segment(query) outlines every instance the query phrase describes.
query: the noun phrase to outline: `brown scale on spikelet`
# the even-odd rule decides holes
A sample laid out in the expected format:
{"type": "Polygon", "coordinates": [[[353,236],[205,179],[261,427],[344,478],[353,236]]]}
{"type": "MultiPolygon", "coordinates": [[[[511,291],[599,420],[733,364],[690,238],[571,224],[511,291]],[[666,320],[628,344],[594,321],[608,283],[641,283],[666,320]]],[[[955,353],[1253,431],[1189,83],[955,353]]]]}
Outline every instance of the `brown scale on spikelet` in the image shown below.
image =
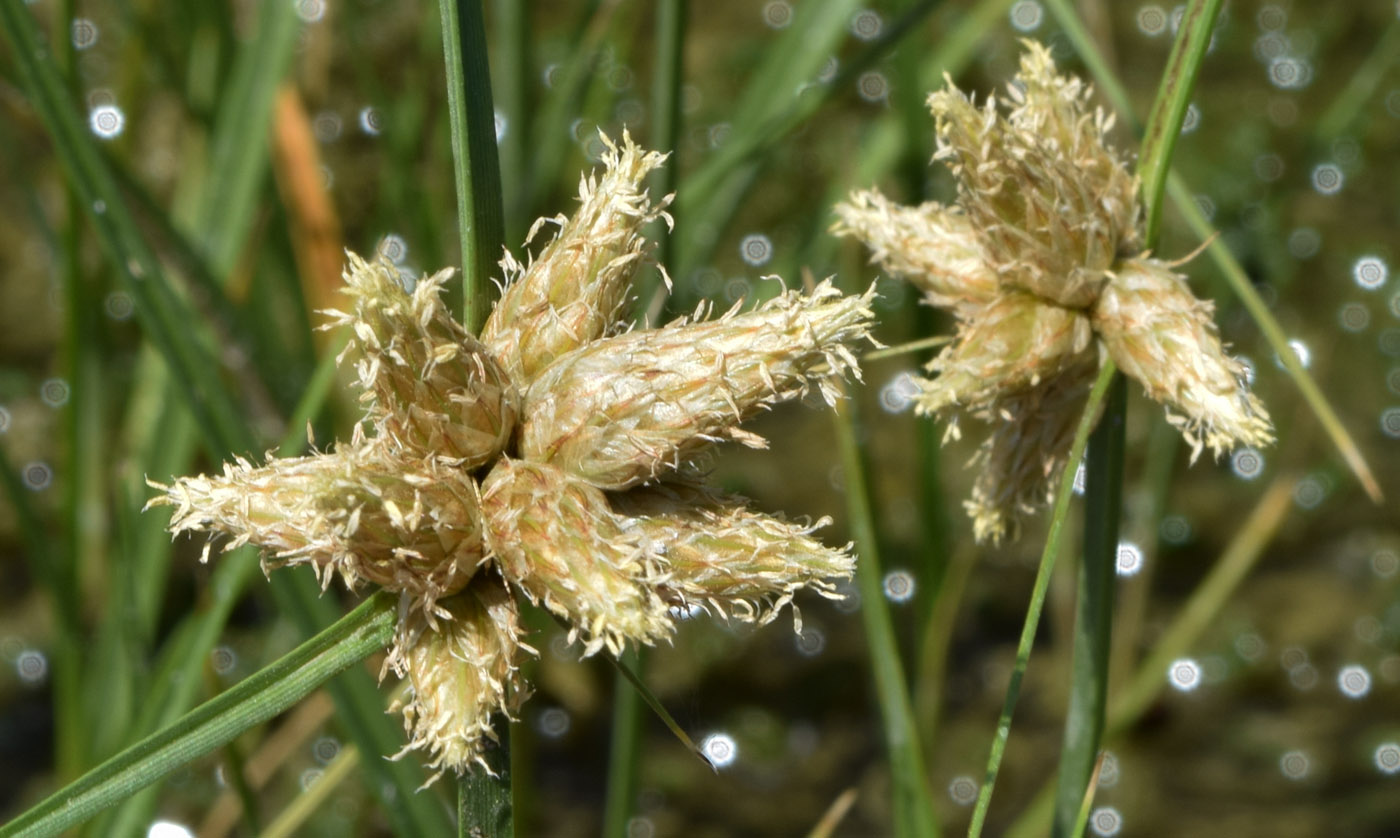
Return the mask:
{"type": "Polygon", "coordinates": [[[1241,364],[1224,353],[1207,304],[1196,299],[1169,265],[1143,255],[1139,186],[1122,156],[1106,145],[1113,118],[1088,105],[1092,90],[1079,79],[1057,73],[1047,49],[1029,41],[1019,71],[1006,96],[977,105],[950,83],[928,99],[936,122],[937,154],[958,179],[958,206],[900,207],[873,193],[859,191],[838,208],[834,231],[864,239],[882,267],[909,278],[933,305],[949,310],[958,320],[956,340],[928,365],[934,377],[921,383],[916,409],[949,421],[948,437],[959,436],[958,411],[988,423],[991,435],[970,464],[980,470],[967,508],[978,540],[998,541],[1015,530],[1019,518],[1050,502],[1091,383],[1105,354],[1167,408],[1169,421],[1183,432],[1195,455],[1208,446],[1217,456],[1237,445],[1264,445],[1274,438],[1267,412],[1246,385],[1241,364]]]}
{"type": "Polygon", "coordinates": [[[603,175],[584,179],[575,217],[544,220],[561,230],[527,267],[506,257],[507,286],[479,341],[450,318],[439,296],[449,271],[420,279],[411,293],[396,267],[351,256],[346,278],[353,305],[335,321],[349,326],[368,427],[358,425],[352,444],[310,457],[271,460],[260,468],[238,459],[219,476],[182,477],[151,502],[176,506],[171,530],[225,533],[233,546],[254,542],[270,552],[269,564],[312,563],[325,583],[336,572],[351,586],[367,581],[404,594],[388,668],[409,680],[412,689],[400,704],[411,748],[425,751],[439,773],[480,767],[493,713],[513,713],[527,692],[517,666],[527,647],[512,590],[563,618],[585,655],[668,639],[674,628],[671,606],[699,605],[735,618],[765,623],[803,587],[833,597],[831,580],[851,576],[852,558],[846,550],[829,550],[809,537],[811,528],[746,510],[740,501],[691,486],[652,485],[619,492],[639,482],[678,480],[677,467],[715,439],[761,442],[737,425],[755,412],[815,390],[832,402],[841,375],[859,375],[852,349],[869,338],[871,294],[844,297],[827,281],[809,295],[787,293],[750,313],[629,332],[621,318],[631,278],[648,255],[643,226],[664,216],[669,197],[653,203],[642,181],[665,157],[642,151],[625,136],[620,146],[608,140],[603,175]],[[515,459],[506,450],[518,434],[522,440],[515,459]]]}

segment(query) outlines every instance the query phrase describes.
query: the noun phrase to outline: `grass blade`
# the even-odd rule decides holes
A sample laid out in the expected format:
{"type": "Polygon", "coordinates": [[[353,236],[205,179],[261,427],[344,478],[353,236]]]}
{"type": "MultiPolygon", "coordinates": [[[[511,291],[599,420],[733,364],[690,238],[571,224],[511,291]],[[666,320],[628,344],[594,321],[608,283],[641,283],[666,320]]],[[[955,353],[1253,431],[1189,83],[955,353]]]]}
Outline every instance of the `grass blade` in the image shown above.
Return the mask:
{"type": "Polygon", "coordinates": [[[1194,0],[1187,4],[1147,123],[1140,149],[1137,172],[1141,180],[1141,199],[1145,208],[1144,239],[1147,249],[1153,248],[1157,241],[1161,218],[1161,208],[1173,154],[1201,65],[1204,59],[1223,0],[1194,0]]]}
{"type": "Polygon", "coordinates": [[[186,715],[180,721],[126,749],[0,829],[0,838],[53,834],[86,820],[99,810],[147,786],[180,765],[218,748],[245,730],[271,718],[293,704],[330,677],[385,646],[392,638],[395,619],[395,598],[383,593],[373,596],[341,620],[274,663],[186,715]]]}
{"type": "Polygon", "coordinates": [[[257,29],[237,54],[230,81],[221,92],[212,143],[207,195],[195,220],[208,262],[217,276],[228,277],[253,224],[256,200],[267,181],[269,136],[277,87],[288,72],[300,27],[294,4],[277,0],[266,0],[259,4],[257,29]]]}
{"type": "Polygon", "coordinates": [[[889,608],[883,592],[876,528],[856,428],[853,401],[845,398],[836,407],[835,423],[852,534],[859,556],[855,572],[861,596],[861,612],[881,714],[885,744],[888,751],[893,785],[894,836],[935,836],[940,834],[921,753],[921,746],[889,608]]]}
{"type": "Polygon", "coordinates": [[[20,0],[0,0],[0,26],[10,44],[28,98],[48,129],[59,158],[112,267],[123,280],[143,328],[169,364],[212,450],[221,454],[226,451],[248,452],[252,447],[249,433],[241,421],[237,400],[223,386],[218,366],[205,348],[197,342],[189,324],[197,321],[175,294],[148,245],[143,240],[112,175],[74,105],[46,47],[40,43],[30,12],[20,0]]]}

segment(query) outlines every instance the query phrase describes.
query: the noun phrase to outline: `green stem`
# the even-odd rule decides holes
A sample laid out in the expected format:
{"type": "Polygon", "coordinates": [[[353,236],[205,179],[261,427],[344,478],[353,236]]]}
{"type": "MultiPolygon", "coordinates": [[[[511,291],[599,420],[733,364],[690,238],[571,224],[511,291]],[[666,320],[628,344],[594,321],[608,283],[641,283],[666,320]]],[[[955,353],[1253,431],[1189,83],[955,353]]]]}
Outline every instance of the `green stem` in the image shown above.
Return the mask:
{"type": "Polygon", "coordinates": [[[514,833],[510,761],[510,738],[509,725],[503,722],[495,726],[498,739],[493,747],[488,745],[482,756],[487,765],[485,770],[472,769],[458,777],[458,834],[464,838],[510,838],[514,833]]]}
{"type": "Polygon", "coordinates": [[[968,833],[969,838],[980,836],[990,807],[990,803],[1010,732],[1012,719],[1057,557],[1064,525],[1067,520],[1077,466],[1083,457],[1091,429],[1117,370],[1112,361],[1107,361],[1101,369],[1084,408],[1057,491],[1049,529],[1018,644],[1016,659],[992,744],[983,783],[979,792],[968,833]]]}
{"type": "MultiPolygon", "coordinates": [[[[602,835],[606,838],[626,838],[634,804],[642,735],[641,726],[643,701],[620,667],[614,674],[612,728],[602,835]]],[[[642,671],[642,650],[628,652],[622,661],[636,672],[642,671]]]]}
{"type": "Polygon", "coordinates": [[[446,65],[448,102],[463,272],[463,323],[474,335],[485,321],[489,305],[489,279],[505,244],[501,183],[483,15],[480,3],[469,0],[441,0],[443,46],[446,65]]]}
{"type": "MultiPolygon", "coordinates": [[[[650,142],[652,148],[670,154],[667,164],[652,173],[647,187],[654,201],[675,193],[679,167],[678,140],[681,122],[681,81],[683,77],[684,40],[689,0],[663,0],[657,5],[656,36],[657,52],[652,91],[652,112],[655,129],[650,142]]],[[[657,244],[656,258],[658,270],[646,272],[637,285],[637,297],[648,322],[658,322],[670,289],[663,283],[661,271],[674,267],[676,238],[676,208],[674,203],[669,210],[672,220],[670,227],[659,221],[653,223],[649,235],[657,244]]]]}
{"type": "Polygon", "coordinates": [[[1106,716],[1118,532],[1122,501],[1126,389],[1122,375],[1114,375],[1106,400],[1106,413],[1090,437],[1086,462],[1086,488],[1084,554],[1079,567],[1069,705],[1066,716],[1064,742],[1061,750],[1054,836],[1071,837],[1095,765],[1106,716]]]}
{"type": "Polygon", "coordinates": [[[1172,158],[1199,71],[1204,59],[1223,0],[1194,0],[1187,5],[1145,129],[1140,151],[1138,170],[1142,185],[1141,199],[1145,208],[1144,241],[1148,250],[1155,246],[1161,221],[1161,208],[1172,158]]]}
{"type": "MultiPolygon", "coordinates": [[[[504,213],[482,4],[473,0],[440,0],[455,186],[463,271],[463,323],[471,333],[479,332],[486,319],[489,305],[489,278],[504,245],[504,213]]],[[[511,836],[514,832],[508,735],[502,724],[500,746],[486,755],[491,771],[462,773],[458,780],[458,829],[460,835],[511,836]]]]}

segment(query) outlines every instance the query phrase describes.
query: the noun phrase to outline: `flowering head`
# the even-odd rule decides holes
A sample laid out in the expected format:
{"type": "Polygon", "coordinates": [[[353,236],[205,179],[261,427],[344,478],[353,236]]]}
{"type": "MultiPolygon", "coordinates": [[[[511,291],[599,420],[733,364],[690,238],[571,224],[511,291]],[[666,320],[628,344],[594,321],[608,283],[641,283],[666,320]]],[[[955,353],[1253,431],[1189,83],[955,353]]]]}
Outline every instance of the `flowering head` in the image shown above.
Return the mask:
{"type": "Polygon", "coordinates": [[[971,463],[980,470],[967,506],[977,539],[996,541],[1015,530],[1018,518],[1049,502],[1097,369],[1105,355],[1167,408],[1168,420],[1183,433],[1195,456],[1206,447],[1218,456],[1236,445],[1264,446],[1274,438],[1267,412],[1247,387],[1240,364],[1225,353],[1207,303],[1197,300],[1171,266],[1142,252],[1141,208],[1136,179],[1105,139],[1113,119],[1089,105],[1090,89],[1081,80],[1057,73],[1047,48],[1027,41],[1019,72],[1001,101],[989,97],[980,107],[951,84],[929,97],[937,132],[938,154],[959,181],[957,206],[899,207],[873,191],[858,192],[837,208],[836,232],[861,237],[886,269],[909,277],[931,304],[948,310],[958,319],[956,339],[927,366],[932,376],[921,383],[915,410],[949,421],[949,437],[959,435],[958,415],[967,414],[989,425],[991,433],[971,463]]]}
{"type": "Polygon", "coordinates": [[[631,278],[650,252],[641,229],[663,215],[669,196],[653,203],[642,183],[664,156],[642,151],[625,134],[619,146],[608,140],[602,178],[584,178],[578,213],[556,222],[560,233],[524,266],[507,255],[503,294],[478,340],[448,316],[440,294],[450,271],[419,279],[411,292],[391,262],[368,263],[352,255],[346,277],[353,305],[335,321],[349,326],[367,421],[347,444],[316,456],[227,465],[222,476],[182,477],[151,502],[177,506],[171,529],[226,532],[232,546],[254,542],[271,552],[268,564],[306,562],[316,566],[324,582],[337,572],[350,587],[369,582],[404,596],[388,667],[411,682],[401,710],[412,748],[426,750],[435,769],[464,771],[479,760],[493,712],[513,713],[528,691],[517,668],[528,648],[512,590],[562,619],[585,655],[668,639],[674,629],[671,608],[698,606],[735,619],[766,622],[803,587],[832,596],[831,580],[851,575],[852,557],[810,538],[810,528],[747,510],[740,498],[714,495],[691,484],[689,461],[716,441],[763,442],[738,425],[756,412],[814,390],[834,401],[839,377],[858,373],[852,346],[869,338],[871,294],[845,297],[826,281],[810,294],[785,293],[754,311],[630,331],[621,318],[631,278]]]}

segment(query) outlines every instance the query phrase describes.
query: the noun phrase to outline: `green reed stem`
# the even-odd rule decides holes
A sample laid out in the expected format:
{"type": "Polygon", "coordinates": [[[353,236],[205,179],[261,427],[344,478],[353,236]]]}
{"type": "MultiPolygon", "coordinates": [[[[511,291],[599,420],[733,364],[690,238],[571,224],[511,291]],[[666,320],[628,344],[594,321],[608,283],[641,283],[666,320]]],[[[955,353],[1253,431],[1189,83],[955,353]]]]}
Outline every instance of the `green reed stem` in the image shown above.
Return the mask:
{"type": "MultiPolygon", "coordinates": [[[[480,331],[490,307],[489,279],[504,245],[504,213],[483,13],[480,0],[440,0],[454,171],[463,271],[463,323],[472,334],[480,331]]],[[[499,725],[499,745],[485,754],[491,771],[466,771],[458,777],[458,834],[504,838],[514,834],[508,725],[499,725]]]]}
{"type": "MultiPolygon", "coordinates": [[[[1114,584],[1123,477],[1123,436],[1126,417],[1126,398],[1121,376],[1117,376],[1110,392],[1104,416],[1091,441],[1086,464],[1085,541],[1083,559],[1079,566],[1070,691],[1056,798],[1053,835],[1063,838],[1073,835],[1093,771],[1105,723],[1112,642],[1114,584]]],[[[1198,0],[1187,5],[1146,127],[1138,164],[1144,210],[1145,245],[1149,250],[1156,245],[1166,181],[1172,156],[1222,0],[1198,0]]],[[[1061,14],[1077,44],[1091,44],[1076,16],[1061,14]]],[[[1097,50],[1085,50],[1094,73],[1106,77],[1112,74],[1097,50]]]]}
{"type": "Polygon", "coordinates": [[[1072,497],[1077,464],[1082,460],[1090,433],[1113,378],[1117,373],[1116,366],[1108,360],[1101,369],[1089,396],[1079,423],[1056,494],[1048,533],[1027,610],[1005,699],[991,747],[983,783],[979,791],[968,833],[969,838],[976,838],[981,835],[1010,732],[1010,726],[1049,587],[1072,497]]]}
{"type": "Polygon", "coordinates": [[[463,324],[475,335],[486,319],[490,304],[489,281],[504,244],[504,215],[484,21],[480,2],[469,0],[441,0],[442,31],[447,80],[448,102],[463,277],[463,324]]]}
{"type": "Polygon", "coordinates": [[[1061,751],[1054,836],[1074,836],[1074,827],[1097,757],[1106,716],[1119,519],[1121,514],[1126,415],[1126,389],[1123,376],[1115,374],[1111,379],[1104,415],[1089,439],[1086,461],[1084,554],[1079,567],[1071,671],[1071,688],[1061,751]]]}
{"type": "MultiPolygon", "coordinates": [[[[607,780],[604,807],[602,835],[606,838],[627,838],[629,821],[633,811],[641,751],[643,704],[639,693],[619,668],[614,677],[613,707],[607,780]]],[[[623,660],[635,673],[642,671],[643,651],[639,649],[625,653],[623,660]]]]}

